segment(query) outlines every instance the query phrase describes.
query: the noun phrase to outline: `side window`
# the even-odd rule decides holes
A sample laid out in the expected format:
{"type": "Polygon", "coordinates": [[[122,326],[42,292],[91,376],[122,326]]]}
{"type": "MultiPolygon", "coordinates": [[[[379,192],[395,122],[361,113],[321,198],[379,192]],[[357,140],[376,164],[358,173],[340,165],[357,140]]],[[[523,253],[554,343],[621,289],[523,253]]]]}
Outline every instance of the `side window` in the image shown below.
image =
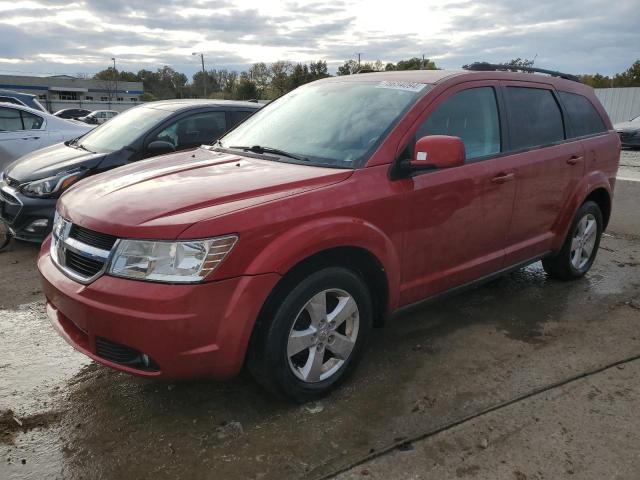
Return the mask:
{"type": "Polygon", "coordinates": [[[494,89],[490,87],[480,87],[462,91],[445,100],[429,117],[423,125],[418,129],[417,138],[429,135],[447,135],[461,138],[465,146],[467,160],[491,155],[501,152],[500,127],[497,103],[494,89]]]}
{"type": "Polygon", "coordinates": [[[23,130],[22,122],[19,110],[16,110],[12,108],[0,107],[0,131],[14,131],[23,130]]]}
{"type": "Polygon", "coordinates": [[[551,91],[543,89],[522,87],[507,87],[504,91],[509,113],[511,148],[517,150],[538,146],[547,145],[564,140],[564,126],[561,111],[551,91]]]}
{"type": "Polygon", "coordinates": [[[21,112],[23,125],[25,130],[36,130],[41,128],[43,124],[44,120],[42,117],[32,114],[28,112],[21,112]]]}
{"type": "Polygon", "coordinates": [[[253,112],[245,111],[231,111],[230,114],[230,122],[229,129],[233,128],[234,127],[243,121],[250,116],[253,112]]]}
{"type": "Polygon", "coordinates": [[[9,103],[20,105],[24,105],[23,103],[16,99],[11,97],[8,97],[0,96],[0,102],[9,103]]]}
{"type": "Polygon", "coordinates": [[[559,92],[559,95],[569,117],[571,128],[571,137],[580,137],[605,132],[607,129],[602,119],[589,99],[581,95],[567,92],[559,92]]]}
{"type": "Polygon", "coordinates": [[[164,129],[154,137],[151,141],[158,140],[169,141],[178,150],[211,143],[222,135],[226,130],[225,112],[221,111],[196,114],[182,119],[176,122],[164,129]]]}

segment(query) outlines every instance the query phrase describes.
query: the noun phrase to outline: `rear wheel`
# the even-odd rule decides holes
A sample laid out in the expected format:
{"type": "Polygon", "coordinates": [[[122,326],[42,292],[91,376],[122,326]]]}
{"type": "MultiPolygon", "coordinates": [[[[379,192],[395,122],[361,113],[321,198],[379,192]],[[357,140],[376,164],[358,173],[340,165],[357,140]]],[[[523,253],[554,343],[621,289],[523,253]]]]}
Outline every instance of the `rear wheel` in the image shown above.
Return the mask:
{"type": "Polygon", "coordinates": [[[248,356],[248,367],[255,379],[270,390],[300,402],[304,402],[322,397],[342,382],[360,359],[372,326],[372,303],[368,289],[360,277],[352,271],[337,267],[329,267],[313,273],[275,300],[280,305],[276,305],[270,318],[263,319],[263,324],[259,325],[248,356]]]}
{"type": "Polygon", "coordinates": [[[603,220],[601,210],[595,202],[589,201],[583,204],[577,212],[562,249],[556,256],[543,260],[543,266],[546,272],[552,277],[564,280],[569,280],[582,277],[589,271],[595,259],[603,230],[603,220]]]}

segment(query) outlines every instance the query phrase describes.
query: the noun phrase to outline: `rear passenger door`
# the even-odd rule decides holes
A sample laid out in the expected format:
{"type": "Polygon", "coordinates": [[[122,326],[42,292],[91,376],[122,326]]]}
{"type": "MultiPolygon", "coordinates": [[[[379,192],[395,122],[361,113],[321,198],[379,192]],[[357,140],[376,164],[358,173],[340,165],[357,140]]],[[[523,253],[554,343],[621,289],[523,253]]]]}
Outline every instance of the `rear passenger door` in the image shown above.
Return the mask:
{"type": "Polygon", "coordinates": [[[0,172],[10,162],[34,150],[41,148],[47,137],[44,118],[37,115],[14,108],[4,106],[0,108],[0,172]]]}
{"type": "Polygon", "coordinates": [[[532,82],[503,82],[503,96],[508,118],[508,131],[509,165],[515,175],[517,188],[513,216],[507,242],[506,257],[507,264],[516,264],[533,258],[550,251],[562,208],[584,174],[584,154],[581,142],[577,140],[567,140],[565,119],[556,93],[551,86],[532,82]]]}

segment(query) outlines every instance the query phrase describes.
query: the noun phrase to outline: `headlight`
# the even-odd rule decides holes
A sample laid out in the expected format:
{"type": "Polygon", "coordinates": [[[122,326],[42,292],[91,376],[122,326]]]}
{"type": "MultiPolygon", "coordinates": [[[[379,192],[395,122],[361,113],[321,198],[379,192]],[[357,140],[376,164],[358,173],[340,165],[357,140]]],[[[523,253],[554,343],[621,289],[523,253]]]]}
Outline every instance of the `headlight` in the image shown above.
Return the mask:
{"type": "Polygon", "coordinates": [[[84,174],[86,170],[79,170],[81,171],[67,172],[51,177],[31,182],[21,186],[21,190],[25,195],[33,197],[47,197],[61,193],[81,178],[84,174]]]}
{"type": "Polygon", "coordinates": [[[109,267],[109,275],[140,280],[174,283],[193,283],[201,281],[214,270],[225,258],[237,242],[238,237],[233,235],[210,239],[174,242],[156,241],[123,240],[119,242],[109,267]]]}

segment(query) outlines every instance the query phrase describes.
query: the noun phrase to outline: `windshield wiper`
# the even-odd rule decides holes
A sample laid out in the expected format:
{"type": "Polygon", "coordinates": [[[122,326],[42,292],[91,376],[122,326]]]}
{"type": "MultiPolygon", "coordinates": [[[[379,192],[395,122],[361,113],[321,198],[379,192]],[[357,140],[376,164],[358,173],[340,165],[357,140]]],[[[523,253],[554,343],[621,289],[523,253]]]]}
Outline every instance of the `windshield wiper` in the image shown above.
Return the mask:
{"type": "Polygon", "coordinates": [[[264,154],[264,153],[277,155],[286,157],[301,161],[309,161],[308,158],[296,155],[279,149],[267,147],[265,146],[256,145],[252,146],[231,146],[227,148],[248,151],[259,154],[264,154]]]}

